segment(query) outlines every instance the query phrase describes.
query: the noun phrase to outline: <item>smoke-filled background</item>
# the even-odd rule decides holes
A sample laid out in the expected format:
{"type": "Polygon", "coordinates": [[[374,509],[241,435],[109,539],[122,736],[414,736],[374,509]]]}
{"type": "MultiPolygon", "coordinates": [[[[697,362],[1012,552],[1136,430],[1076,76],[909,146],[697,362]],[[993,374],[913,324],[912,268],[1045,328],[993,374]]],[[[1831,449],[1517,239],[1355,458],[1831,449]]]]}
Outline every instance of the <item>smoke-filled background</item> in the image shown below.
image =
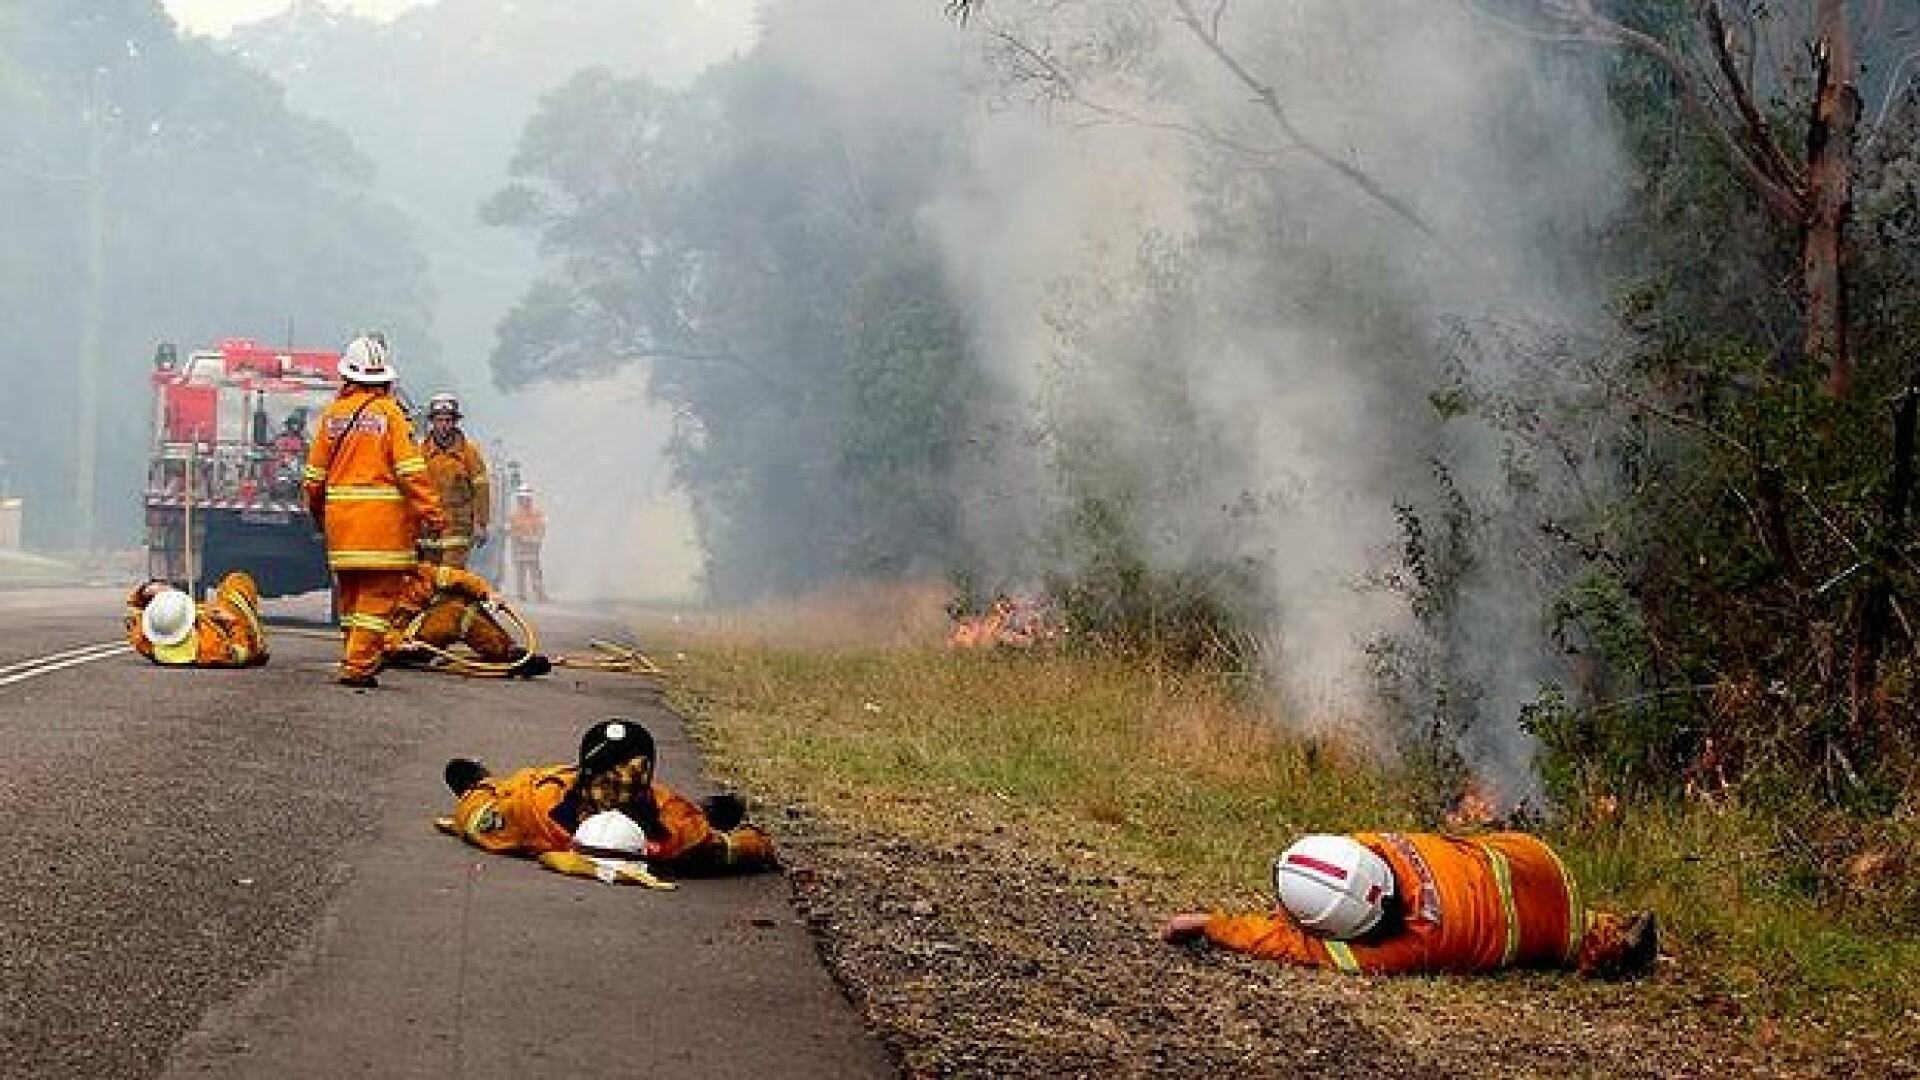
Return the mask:
{"type": "Polygon", "coordinates": [[[239,337],[331,348],[368,326],[388,332],[410,395],[456,391],[497,473],[515,460],[552,517],[546,574],[557,597],[740,601],[857,580],[953,579],[977,596],[1107,578],[1175,583],[1225,609],[1256,643],[1287,714],[1307,730],[1371,731],[1383,668],[1443,671],[1464,745],[1505,790],[1525,789],[1529,751],[1514,718],[1558,671],[1540,610],[1556,573],[1520,524],[1571,503],[1581,454],[1544,462],[1455,402],[1579,393],[1571,344],[1605,340],[1595,245],[1623,195],[1616,140],[1594,53],[1554,48],[1430,0],[1229,2],[994,0],[962,27],[934,0],[460,0],[365,6],[120,1],[108,5],[14,4],[0,16],[10,235],[2,482],[28,497],[28,543],[49,550],[137,546],[152,344],[239,337]],[[77,452],[72,414],[97,407],[93,447],[77,452]]]}

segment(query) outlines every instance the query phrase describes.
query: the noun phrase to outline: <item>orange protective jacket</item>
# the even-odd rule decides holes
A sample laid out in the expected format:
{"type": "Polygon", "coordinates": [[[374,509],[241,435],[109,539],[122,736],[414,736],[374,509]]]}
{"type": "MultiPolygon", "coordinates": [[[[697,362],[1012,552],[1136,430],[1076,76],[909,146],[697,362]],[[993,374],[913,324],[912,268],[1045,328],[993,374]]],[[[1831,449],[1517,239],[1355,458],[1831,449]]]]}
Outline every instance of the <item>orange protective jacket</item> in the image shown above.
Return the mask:
{"type": "Polygon", "coordinates": [[[393,612],[386,647],[390,652],[414,640],[442,648],[461,642],[469,646],[483,660],[494,663],[513,660],[514,640],[495,618],[478,605],[492,597],[494,590],[484,578],[458,567],[421,562],[406,577],[399,600],[393,612]]]}
{"type": "MultiPolygon", "coordinates": [[[[236,571],[225,576],[218,585],[212,601],[196,605],[195,628],[195,655],[188,665],[207,667],[245,667],[265,664],[269,658],[263,627],[258,613],[259,603],[256,584],[247,573],[236,571]]],[[[140,600],[143,585],[129,595],[125,623],[129,644],[139,653],[155,663],[173,663],[159,659],[143,628],[141,618],[145,606],[140,600]]]]}
{"type": "MultiPolygon", "coordinates": [[[[484,779],[459,799],[454,816],[457,832],[470,843],[492,853],[535,856],[545,852],[570,850],[572,825],[554,818],[573,787],[578,770],[572,766],[555,765],[522,769],[506,776],[484,779]]],[[[750,824],[723,832],[712,827],[701,807],[656,780],[651,787],[658,820],[645,826],[649,840],[648,864],[666,873],[705,873],[761,869],[777,864],[769,838],[750,824]]]]}
{"type": "Polygon", "coordinates": [[[476,531],[486,529],[490,520],[490,485],[484,460],[477,448],[464,434],[457,434],[450,446],[440,447],[430,435],[421,445],[430,478],[450,521],[447,533],[438,540],[441,547],[469,545],[476,531]]]}
{"type": "Polygon", "coordinates": [[[513,543],[514,557],[530,559],[537,557],[546,531],[546,515],[539,507],[528,505],[516,505],[509,511],[508,522],[509,536],[513,543]]]}
{"type": "Polygon", "coordinates": [[[1514,967],[1572,969],[1579,966],[1587,918],[1576,884],[1559,858],[1545,843],[1530,835],[1508,832],[1459,837],[1430,834],[1362,833],[1353,838],[1386,859],[1392,869],[1404,917],[1390,928],[1346,943],[1318,937],[1303,929],[1282,910],[1269,915],[1214,915],[1203,929],[1207,939],[1220,947],[1282,962],[1360,973],[1436,972],[1471,973],[1514,967]]]}
{"type": "Polygon", "coordinates": [[[426,464],[399,405],[389,394],[350,384],[320,414],[302,478],[306,503],[316,522],[323,525],[330,566],[336,570],[395,569],[413,566],[417,560],[416,543],[423,526],[434,533],[446,530],[449,521],[427,474],[426,464]]]}

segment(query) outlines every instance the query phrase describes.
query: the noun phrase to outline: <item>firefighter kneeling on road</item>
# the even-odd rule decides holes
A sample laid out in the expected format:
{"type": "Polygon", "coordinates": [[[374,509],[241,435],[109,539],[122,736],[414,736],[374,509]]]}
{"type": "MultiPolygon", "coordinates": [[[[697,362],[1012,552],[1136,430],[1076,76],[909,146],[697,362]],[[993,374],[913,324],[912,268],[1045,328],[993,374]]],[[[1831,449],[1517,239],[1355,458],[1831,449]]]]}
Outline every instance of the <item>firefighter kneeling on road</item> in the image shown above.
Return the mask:
{"type": "Polygon", "coordinates": [[[537,857],[543,865],[558,872],[638,884],[651,883],[637,875],[621,876],[606,860],[639,862],[668,877],[712,876],[769,870],[779,865],[771,840],[760,828],[744,822],[745,805],[737,795],[721,794],[694,802],[655,779],[656,748],[650,731],[631,719],[615,718],[597,723],[583,735],[576,764],[529,767],[498,778],[476,761],[458,757],[447,762],[444,779],[458,800],[454,816],[435,820],[436,828],[493,853],[537,857]],[[595,818],[609,810],[625,816],[645,835],[638,855],[614,841],[623,830],[615,818],[595,818]]]}
{"type": "Polygon", "coordinates": [[[136,587],[128,597],[125,626],[130,646],[155,663],[169,666],[244,667],[263,665],[268,661],[268,651],[258,611],[258,589],[250,575],[236,570],[222,578],[210,603],[198,606],[188,594],[163,581],[153,579],[136,587]]]}
{"type": "Polygon", "coordinates": [[[1430,834],[1371,833],[1305,836],[1275,859],[1273,874],[1281,910],[1270,914],[1181,913],[1168,920],[1160,934],[1168,942],[1204,941],[1226,949],[1289,964],[1336,969],[1349,973],[1473,973],[1515,968],[1571,970],[1601,979],[1646,975],[1658,960],[1656,924],[1651,912],[1626,916],[1584,908],[1576,883],[1557,855],[1543,842],[1525,833],[1501,832],[1465,837],[1430,834]]]}
{"type": "Polygon", "coordinates": [[[549,673],[553,665],[545,655],[530,652],[515,641],[489,609],[496,599],[495,591],[482,577],[454,566],[420,563],[406,577],[401,586],[384,646],[386,666],[425,666],[442,651],[461,643],[498,674],[529,679],[549,673]]]}

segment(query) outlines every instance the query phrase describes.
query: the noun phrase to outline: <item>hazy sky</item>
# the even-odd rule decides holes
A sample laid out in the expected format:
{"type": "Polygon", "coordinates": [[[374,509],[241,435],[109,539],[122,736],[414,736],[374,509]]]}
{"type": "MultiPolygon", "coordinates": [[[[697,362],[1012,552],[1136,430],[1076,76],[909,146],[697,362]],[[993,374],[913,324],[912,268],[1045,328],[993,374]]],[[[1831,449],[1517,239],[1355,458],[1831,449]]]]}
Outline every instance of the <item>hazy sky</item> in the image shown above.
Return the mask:
{"type": "MultiPolygon", "coordinates": [[[[236,25],[280,14],[293,6],[294,0],[163,0],[164,6],[177,23],[185,30],[216,35],[224,34],[236,25]]],[[[329,8],[352,11],[363,16],[378,18],[390,18],[408,9],[433,2],[433,0],[320,0],[329,8]]]]}

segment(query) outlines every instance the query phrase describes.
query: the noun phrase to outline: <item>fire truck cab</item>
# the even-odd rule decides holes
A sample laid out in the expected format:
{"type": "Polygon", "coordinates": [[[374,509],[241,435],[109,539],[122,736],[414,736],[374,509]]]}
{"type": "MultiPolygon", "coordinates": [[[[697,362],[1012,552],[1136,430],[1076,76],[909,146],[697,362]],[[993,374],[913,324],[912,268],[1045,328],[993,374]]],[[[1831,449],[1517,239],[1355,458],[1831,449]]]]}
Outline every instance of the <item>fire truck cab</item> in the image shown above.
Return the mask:
{"type": "Polygon", "coordinates": [[[213,348],[182,353],[172,343],[158,346],[150,376],[153,389],[153,437],[144,499],[149,573],[194,592],[204,591],[231,570],[245,570],[254,577],[264,598],[329,589],[331,582],[323,544],[305,508],[300,480],[315,418],[338,391],[337,352],[267,348],[247,339],[228,339],[213,348]]]}

